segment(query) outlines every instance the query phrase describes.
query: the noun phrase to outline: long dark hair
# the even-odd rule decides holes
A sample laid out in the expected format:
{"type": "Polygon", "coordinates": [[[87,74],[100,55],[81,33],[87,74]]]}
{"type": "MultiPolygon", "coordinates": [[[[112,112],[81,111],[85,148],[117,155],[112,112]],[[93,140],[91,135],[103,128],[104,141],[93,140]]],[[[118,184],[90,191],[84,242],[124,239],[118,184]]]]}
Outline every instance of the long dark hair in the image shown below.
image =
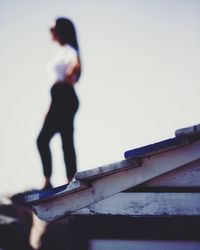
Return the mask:
{"type": "Polygon", "coordinates": [[[70,45],[79,52],[79,47],[78,43],[77,38],[75,27],[73,23],[70,19],[62,17],[58,18],[56,20],[55,26],[52,28],[58,37],[61,44],[68,44],[70,45]]]}

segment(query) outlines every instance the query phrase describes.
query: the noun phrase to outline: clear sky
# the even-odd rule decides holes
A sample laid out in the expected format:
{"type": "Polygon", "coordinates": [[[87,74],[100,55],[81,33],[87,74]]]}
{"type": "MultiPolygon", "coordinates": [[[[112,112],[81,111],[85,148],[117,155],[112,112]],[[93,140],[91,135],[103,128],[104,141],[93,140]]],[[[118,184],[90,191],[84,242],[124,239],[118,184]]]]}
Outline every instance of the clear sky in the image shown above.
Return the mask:
{"type": "MultiPolygon", "coordinates": [[[[0,192],[14,192],[33,187],[37,188],[42,185],[42,169],[35,142],[42,125],[50,100],[49,92],[51,85],[48,80],[46,66],[55,54],[57,46],[51,41],[48,30],[55,18],[59,16],[68,16],[75,22],[78,34],[83,64],[83,74],[76,88],[80,101],[80,108],[76,118],[76,127],[75,134],[79,171],[103,165],[123,159],[124,151],[149,144],[172,137],[176,129],[199,123],[200,113],[200,83],[200,0],[87,0],[7,0],[0,2],[0,124],[0,192]]],[[[65,173],[60,140],[59,136],[55,136],[51,143],[54,167],[53,180],[54,185],[61,185],[65,183],[65,173]]]]}

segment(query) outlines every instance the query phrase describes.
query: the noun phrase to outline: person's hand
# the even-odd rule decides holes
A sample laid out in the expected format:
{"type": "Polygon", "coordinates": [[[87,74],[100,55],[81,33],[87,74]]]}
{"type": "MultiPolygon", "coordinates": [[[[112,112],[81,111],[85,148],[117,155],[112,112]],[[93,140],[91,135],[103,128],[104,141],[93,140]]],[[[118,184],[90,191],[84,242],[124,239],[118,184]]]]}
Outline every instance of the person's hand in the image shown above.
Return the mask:
{"type": "Polygon", "coordinates": [[[67,72],[66,77],[66,82],[70,85],[74,85],[79,79],[81,71],[80,59],[78,59],[76,64],[67,72]]]}

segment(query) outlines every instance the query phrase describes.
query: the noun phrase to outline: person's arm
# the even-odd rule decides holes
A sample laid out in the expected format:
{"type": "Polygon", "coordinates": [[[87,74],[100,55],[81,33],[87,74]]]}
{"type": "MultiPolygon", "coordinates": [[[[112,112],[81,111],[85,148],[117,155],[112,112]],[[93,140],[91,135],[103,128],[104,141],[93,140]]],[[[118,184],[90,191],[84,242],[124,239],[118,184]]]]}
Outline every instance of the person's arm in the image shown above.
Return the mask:
{"type": "Polygon", "coordinates": [[[71,85],[73,85],[79,80],[81,73],[81,64],[79,56],[78,59],[75,65],[69,70],[68,71],[65,77],[66,82],[71,85]]]}

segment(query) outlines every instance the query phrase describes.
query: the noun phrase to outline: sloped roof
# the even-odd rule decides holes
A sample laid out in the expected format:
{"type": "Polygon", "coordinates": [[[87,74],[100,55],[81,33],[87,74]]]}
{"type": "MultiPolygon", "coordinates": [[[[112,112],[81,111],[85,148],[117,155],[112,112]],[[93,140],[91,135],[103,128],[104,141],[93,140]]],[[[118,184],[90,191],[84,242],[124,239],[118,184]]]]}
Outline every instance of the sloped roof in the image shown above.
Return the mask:
{"type": "Polygon", "coordinates": [[[77,180],[69,184],[46,191],[37,192],[25,197],[27,203],[31,204],[35,212],[40,219],[47,221],[51,221],[75,212],[83,208],[112,196],[130,188],[133,187],[186,165],[200,159],[200,125],[196,125],[191,127],[177,130],[174,137],[160,142],[125,152],[125,160],[89,170],[76,173],[75,178],[77,180]]]}

